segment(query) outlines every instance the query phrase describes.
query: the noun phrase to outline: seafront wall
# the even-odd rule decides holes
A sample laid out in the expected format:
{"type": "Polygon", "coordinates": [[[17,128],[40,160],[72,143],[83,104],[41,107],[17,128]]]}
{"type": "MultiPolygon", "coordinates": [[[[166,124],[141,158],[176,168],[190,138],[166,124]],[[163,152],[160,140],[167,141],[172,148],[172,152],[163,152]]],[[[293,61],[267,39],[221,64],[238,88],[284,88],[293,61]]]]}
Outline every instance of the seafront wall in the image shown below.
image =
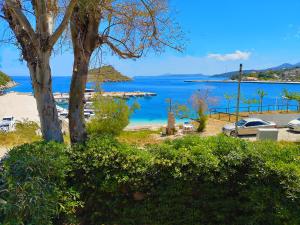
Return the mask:
{"type": "MultiPolygon", "coordinates": [[[[186,80],[183,82],[190,83],[238,83],[238,81],[234,80],[186,80]]],[[[241,81],[241,83],[251,83],[268,84],[300,84],[300,82],[286,81],[241,81]]]]}

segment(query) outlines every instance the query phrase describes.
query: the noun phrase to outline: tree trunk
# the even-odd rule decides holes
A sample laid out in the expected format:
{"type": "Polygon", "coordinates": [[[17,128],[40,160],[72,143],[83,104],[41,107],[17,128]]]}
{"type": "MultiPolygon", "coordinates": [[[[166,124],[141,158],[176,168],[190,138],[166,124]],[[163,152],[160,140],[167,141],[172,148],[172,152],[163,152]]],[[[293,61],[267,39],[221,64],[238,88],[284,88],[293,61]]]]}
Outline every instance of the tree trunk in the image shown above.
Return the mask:
{"type": "MultiPolygon", "coordinates": [[[[86,86],[88,75],[88,70],[90,57],[88,54],[84,55],[80,52],[75,56],[77,56],[74,60],[74,65],[72,78],[70,91],[69,112],[69,119],[70,137],[72,143],[82,143],[86,141],[87,135],[85,124],[84,115],[84,94],[86,86]]],[[[77,50],[73,52],[78,52],[77,50]]]]}
{"type": "Polygon", "coordinates": [[[71,141],[72,144],[79,143],[84,143],[87,138],[87,133],[85,128],[84,111],[84,94],[87,80],[88,76],[88,70],[91,56],[94,50],[102,44],[99,41],[99,37],[98,33],[99,29],[99,25],[101,18],[101,11],[94,12],[92,9],[87,8],[87,12],[83,12],[78,6],[76,6],[71,17],[70,25],[71,29],[72,39],[74,55],[74,62],[71,86],[70,92],[69,113],[69,126],[71,141]]]}
{"type": "Polygon", "coordinates": [[[37,107],[40,119],[41,130],[43,137],[46,141],[50,141],[63,142],[63,137],[60,123],[54,98],[52,93],[52,85],[50,63],[50,52],[39,52],[36,60],[34,59],[28,62],[28,66],[29,68],[33,86],[34,94],[37,103],[37,107]]]}
{"type": "Polygon", "coordinates": [[[32,8],[34,13],[28,17],[24,14],[23,1],[8,1],[3,1],[1,9],[5,15],[1,17],[6,20],[14,34],[18,44],[22,51],[22,57],[27,63],[30,72],[34,94],[37,103],[37,107],[40,119],[41,130],[44,138],[47,141],[52,141],[63,142],[63,137],[54,98],[52,92],[52,85],[50,63],[50,58],[53,47],[67,26],[77,0],[71,0],[66,9],[66,11],[55,31],[53,31],[55,18],[57,16],[58,10],[57,1],[53,0],[49,1],[29,1],[28,6],[32,8]],[[35,21],[34,26],[30,23],[35,21]]]}

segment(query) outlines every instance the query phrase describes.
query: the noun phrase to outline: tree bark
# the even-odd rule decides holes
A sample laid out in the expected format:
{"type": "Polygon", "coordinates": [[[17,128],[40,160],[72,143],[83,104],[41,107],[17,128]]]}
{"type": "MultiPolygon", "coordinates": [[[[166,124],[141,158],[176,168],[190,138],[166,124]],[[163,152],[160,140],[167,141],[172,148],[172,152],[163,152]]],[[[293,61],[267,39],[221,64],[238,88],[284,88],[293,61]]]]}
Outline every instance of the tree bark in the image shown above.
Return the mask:
{"type": "Polygon", "coordinates": [[[99,11],[95,12],[91,11],[84,14],[77,5],[74,9],[73,13],[71,17],[71,30],[73,46],[74,56],[74,61],[72,79],[70,91],[69,112],[69,128],[71,140],[71,144],[80,143],[84,143],[87,138],[87,134],[85,125],[84,112],[84,94],[88,77],[88,72],[90,60],[92,54],[95,49],[100,46],[98,31],[101,18],[101,12],[99,11]]]}
{"type": "Polygon", "coordinates": [[[40,120],[41,130],[43,137],[46,141],[50,141],[63,142],[63,137],[61,129],[61,125],[59,120],[56,106],[52,90],[52,84],[50,64],[50,52],[39,52],[36,60],[28,60],[28,65],[30,72],[34,92],[34,96],[36,100],[37,104],[37,109],[39,114],[40,120]]]}
{"type": "Polygon", "coordinates": [[[70,91],[69,110],[69,124],[71,143],[82,143],[86,141],[87,135],[85,124],[84,115],[84,94],[88,76],[88,71],[90,56],[88,55],[84,55],[80,52],[78,52],[77,56],[74,60],[74,65],[72,78],[70,91]]]}
{"type": "MultiPolygon", "coordinates": [[[[63,138],[57,112],[56,106],[52,92],[52,85],[50,63],[50,59],[52,48],[54,46],[49,45],[48,40],[51,37],[49,31],[44,31],[40,26],[40,22],[37,23],[36,34],[21,9],[21,4],[16,1],[10,2],[6,1],[2,10],[3,10],[6,20],[14,33],[17,40],[21,47],[23,59],[26,61],[29,69],[33,88],[40,120],[41,130],[44,140],[49,141],[63,142],[63,138]]],[[[37,19],[42,19],[43,17],[36,15],[37,19]]]]}

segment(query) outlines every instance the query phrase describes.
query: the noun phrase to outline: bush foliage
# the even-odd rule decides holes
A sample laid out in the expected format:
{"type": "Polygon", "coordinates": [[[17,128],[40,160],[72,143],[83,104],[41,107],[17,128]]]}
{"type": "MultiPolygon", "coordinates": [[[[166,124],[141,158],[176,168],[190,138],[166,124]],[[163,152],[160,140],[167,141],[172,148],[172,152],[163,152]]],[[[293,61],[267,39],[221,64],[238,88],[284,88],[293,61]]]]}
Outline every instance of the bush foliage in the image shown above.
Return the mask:
{"type": "Polygon", "coordinates": [[[133,106],[129,107],[125,100],[116,98],[107,97],[103,97],[99,95],[93,99],[93,108],[95,112],[95,116],[87,123],[87,130],[90,135],[103,135],[107,134],[114,135],[119,135],[123,130],[129,123],[129,119],[132,114],[139,106],[136,102],[133,106]]]}
{"type": "Polygon", "coordinates": [[[67,213],[74,213],[80,224],[96,225],[100,224],[123,225],[139,225],[144,224],[155,225],[212,224],[300,224],[300,168],[299,145],[265,142],[251,143],[223,136],[207,138],[201,138],[193,136],[156,145],[151,145],[142,149],[119,143],[115,138],[108,136],[90,138],[84,147],[80,145],[69,148],[67,157],[63,146],[55,144],[43,145],[39,144],[27,145],[14,149],[4,161],[4,172],[2,178],[9,192],[2,207],[6,219],[12,219],[17,222],[21,221],[25,224],[52,224],[44,221],[53,221],[67,213]],[[81,208],[76,200],[76,192],[80,194],[81,208]]]}
{"type": "Polygon", "coordinates": [[[75,148],[72,152],[72,159],[74,166],[73,182],[80,193],[85,206],[78,215],[85,224],[207,224],[300,224],[300,202],[299,198],[300,184],[300,168],[299,147],[295,145],[283,145],[269,142],[255,143],[249,143],[240,140],[223,137],[201,139],[197,137],[190,137],[179,140],[171,141],[161,145],[152,146],[147,149],[138,149],[121,144],[110,138],[106,137],[91,140],[86,147],[75,148]]]}
{"type": "Polygon", "coordinates": [[[63,220],[68,217],[65,215],[72,215],[79,203],[76,199],[78,196],[76,192],[69,188],[66,181],[67,175],[71,168],[69,158],[66,152],[65,146],[53,143],[42,143],[28,144],[12,149],[7,156],[1,163],[2,172],[0,176],[0,216],[0,224],[23,224],[33,224],[46,225],[63,220]]]}
{"type": "Polygon", "coordinates": [[[15,146],[27,143],[31,143],[35,141],[40,141],[42,138],[38,135],[39,125],[35,122],[25,120],[23,121],[17,121],[15,129],[13,132],[0,132],[0,140],[1,146],[5,146],[6,147],[11,146],[15,146]]]}

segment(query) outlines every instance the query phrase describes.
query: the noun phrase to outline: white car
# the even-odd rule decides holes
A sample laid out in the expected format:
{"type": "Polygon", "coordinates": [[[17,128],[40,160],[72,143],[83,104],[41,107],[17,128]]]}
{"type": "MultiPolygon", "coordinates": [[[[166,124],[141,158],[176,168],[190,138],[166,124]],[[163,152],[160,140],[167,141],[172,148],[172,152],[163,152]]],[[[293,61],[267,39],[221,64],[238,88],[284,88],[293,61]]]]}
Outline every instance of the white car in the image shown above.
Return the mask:
{"type": "Polygon", "coordinates": [[[288,126],[289,130],[293,131],[300,132],[300,118],[293,120],[288,123],[288,126]]]}
{"type": "Polygon", "coordinates": [[[238,130],[238,134],[236,134],[235,127],[235,123],[224,126],[222,131],[223,131],[224,134],[232,136],[245,135],[254,135],[258,133],[258,129],[265,128],[275,128],[276,126],[277,125],[273,122],[266,121],[258,118],[246,118],[237,122],[238,130]]]}
{"type": "Polygon", "coordinates": [[[10,116],[11,117],[5,117],[1,120],[3,121],[0,121],[0,131],[5,132],[9,132],[14,130],[15,128],[15,121],[14,117],[10,116]]]}

